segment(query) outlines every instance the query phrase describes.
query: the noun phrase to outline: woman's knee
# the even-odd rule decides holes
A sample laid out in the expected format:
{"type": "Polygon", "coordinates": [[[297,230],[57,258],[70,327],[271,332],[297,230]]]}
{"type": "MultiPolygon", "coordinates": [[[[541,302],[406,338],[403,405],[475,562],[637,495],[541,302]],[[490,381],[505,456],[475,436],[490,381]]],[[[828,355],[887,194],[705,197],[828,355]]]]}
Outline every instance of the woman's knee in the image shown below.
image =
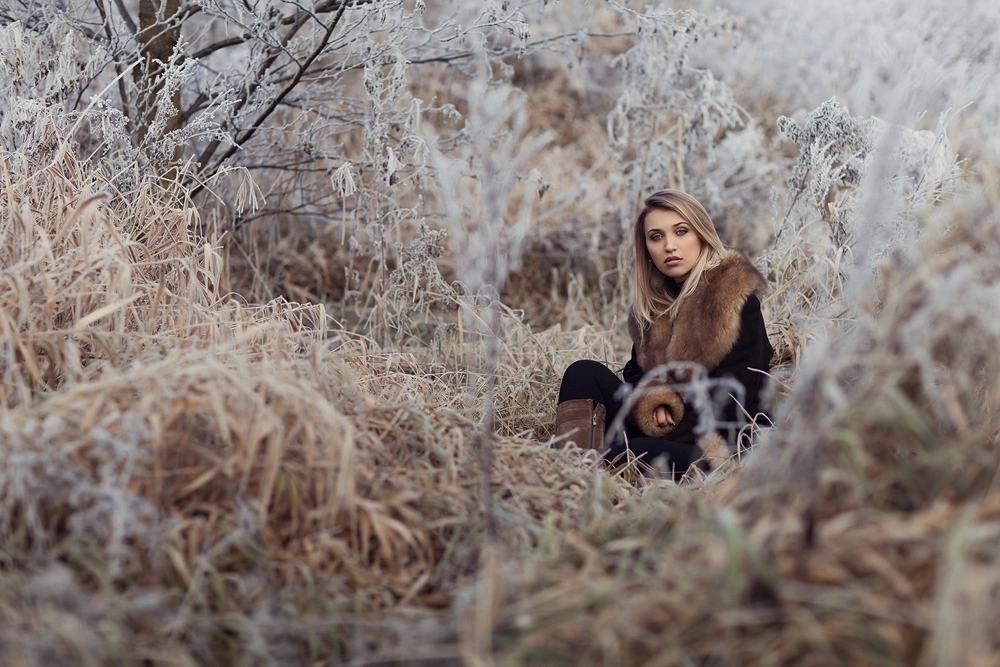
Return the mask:
{"type": "Polygon", "coordinates": [[[610,416],[618,405],[614,396],[621,384],[615,373],[600,362],[589,360],[583,360],[572,363],[565,371],[559,393],[558,402],[575,399],[590,398],[596,403],[601,403],[606,406],[610,416]]]}
{"type": "Polygon", "coordinates": [[[599,362],[592,360],[579,360],[570,364],[564,373],[563,379],[564,383],[568,381],[576,383],[582,380],[594,379],[610,371],[605,365],[599,362]]]}

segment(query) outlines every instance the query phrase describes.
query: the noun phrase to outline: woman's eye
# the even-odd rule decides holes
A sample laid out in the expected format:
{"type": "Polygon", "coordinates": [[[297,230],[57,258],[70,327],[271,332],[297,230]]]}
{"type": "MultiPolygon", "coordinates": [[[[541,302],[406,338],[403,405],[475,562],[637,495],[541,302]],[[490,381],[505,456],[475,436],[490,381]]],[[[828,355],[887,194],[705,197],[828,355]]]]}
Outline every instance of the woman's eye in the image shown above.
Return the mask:
{"type": "Polygon", "coordinates": [[[679,236],[684,235],[686,234],[688,230],[684,229],[680,229],[675,233],[679,236]]]}

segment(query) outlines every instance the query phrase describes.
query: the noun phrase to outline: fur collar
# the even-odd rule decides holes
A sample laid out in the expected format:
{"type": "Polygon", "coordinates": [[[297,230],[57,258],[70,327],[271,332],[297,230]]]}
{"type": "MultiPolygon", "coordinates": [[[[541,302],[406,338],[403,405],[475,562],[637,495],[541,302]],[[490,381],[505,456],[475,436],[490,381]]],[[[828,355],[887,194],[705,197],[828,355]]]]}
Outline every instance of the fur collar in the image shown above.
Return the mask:
{"type": "Polygon", "coordinates": [[[662,314],[643,332],[638,321],[631,312],[628,319],[629,331],[636,349],[638,365],[647,372],[657,366],[673,361],[695,362],[710,370],[717,366],[733,348],[740,334],[741,311],[749,295],[762,296],[767,286],[765,278],[742,253],[733,252],[721,260],[719,265],[703,274],[696,289],[681,306],[674,319],[662,314]]]}

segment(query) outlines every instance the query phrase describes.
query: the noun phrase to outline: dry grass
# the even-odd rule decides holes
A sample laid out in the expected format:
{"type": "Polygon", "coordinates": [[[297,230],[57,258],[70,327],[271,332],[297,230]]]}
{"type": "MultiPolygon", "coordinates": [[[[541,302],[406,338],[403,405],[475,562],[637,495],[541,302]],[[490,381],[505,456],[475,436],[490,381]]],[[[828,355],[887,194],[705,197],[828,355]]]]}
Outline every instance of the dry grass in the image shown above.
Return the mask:
{"type": "MultiPolygon", "coordinates": [[[[428,348],[385,350],[334,325],[321,308],[278,301],[257,307],[217,292],[222,264],[214,247],[196,244],[189,230],[194,211],[167,207],[152,190],[111,196],[96,174],[86,173],[65,153],[60,162],[15,173],[6,159],[0,205],[4,267],[1,296],[4,411],[0,431],[3,561],[9,577],[2,630],[4,664],[59,662],[199,664],[313,658],[322,662],[365,654],[359,614],[448,607],[455,594],[477,571],[484,526],[470,441],[477,431],[480,390],[466,368],[482,350],[453,325],[440,327],[437,356],[428,348]]],[[[510,312],[499,370],[503,385],[494,477],[497,521],[510,553],[527,553],[583,520],[596,473],[582,452],[553,450],[523,436],[547,431],[554,383],[567,358],[583,350],[606,356],[609,341],[603,332],[535,335],[510,312]]],[[[620,501],[628,489],[607,488],[602,503],[620,501]]]]}
{"type": "MultiPolygon", "coordinates": [[[[483,315],[430,273],[369,299],[370,337],[342,327],[322,307],[279,300],[256,305],[222,292],[224,261],[212,242],[201,244],[190,231],[197,213],[156,188],[118,194],[66,153],[57,151],[54,163],[0,155],[0,663],[14,665],[60,664],[887,665],[990,665],[1000,661],[997,543],[1000,538],[1000,492],[997,487],[1000,332],[995,314],[1000,243],[992,216],[1000,201],[987,155],[957,197],[923,213],[920,242],[888,258],[874,277],[863,266],[855,273],[799,243],[765,260],[774,289],[764,305],[779,360],[787,366],[775,427],[748,456],[676,485],[629,469],[610,475],[591,453],[550,446],[558,377],[572,360],[592,357],[620,366],[627,351],[615,282],[599,299],[581,276],[564,299],[565,324],[534,331],[514,309],[502,310],[490,498],[493,516],[487,518],[474,451],[488,386],[478,373],[487,347],[466,324],[483,315]],[[853,282],[829,281],[843,271],[853,282]]],[[[614,282],[621,273],[621,257],[605,257],[593,271],[614,282]]]]}

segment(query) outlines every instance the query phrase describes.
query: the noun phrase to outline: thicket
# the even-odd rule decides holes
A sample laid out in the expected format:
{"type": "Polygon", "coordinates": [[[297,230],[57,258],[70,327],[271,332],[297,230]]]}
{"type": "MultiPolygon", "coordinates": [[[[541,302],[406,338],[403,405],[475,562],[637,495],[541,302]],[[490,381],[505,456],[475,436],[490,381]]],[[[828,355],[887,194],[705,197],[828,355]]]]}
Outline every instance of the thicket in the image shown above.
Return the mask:
{"type": "Polygon", "coordinates": [[[782,2],[698,12],[630,2],[431,3],[373,0],[273,3],[100,0],[93,3],[17,2],[0,9],[0,657],[2,664],[993,664],[998,656],[997,543],[1000,321],[996,316],[1000,152],[980,134],[998,108],[980,81],[999,42],[982,28],[999,17],[983,7],[942,24],[953,34],[976,22],[982,42],[950,41],[920,14],[904,12],[885,44],[924,35],[915,63],[932,61],[964,86],[885,66],[815,73],[837,99],[802,100],[797,60],[774,58],[775,44],[811,54],[810,30],[789,35],[782,2]],[[774,347],[774,427],[758,432],[755,448],[678,485],[628,467],[612,475],[591,453],[551,442],[559,374],[575,358],[625,362],[628,255],[619,249],[639,200],[662,186],[683,187],[705,201],[728,242],[753,255],[772,285],[763,305],[774,347]],[[943,89],[966,108],[934,108],[926,93],[943,89]],[[887,96],[868,85],[881,73],[887,96]]]}

